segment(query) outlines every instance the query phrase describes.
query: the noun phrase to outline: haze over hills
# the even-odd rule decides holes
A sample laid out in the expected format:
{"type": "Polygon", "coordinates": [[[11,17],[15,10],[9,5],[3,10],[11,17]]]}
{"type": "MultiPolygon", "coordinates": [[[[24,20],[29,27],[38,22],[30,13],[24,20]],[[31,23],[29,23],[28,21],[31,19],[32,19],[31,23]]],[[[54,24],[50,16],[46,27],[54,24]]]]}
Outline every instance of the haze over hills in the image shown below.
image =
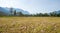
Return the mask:
{"type": "MultiPolygon", "coordinates": [[[[0,12],[2,12],[6,14],[10,14],[11,9],[10,11],[11,8],[5,7],[0,7],[0,12]]],[[[22,9],[17,8],[13,8],[13,10],[16,10],[18,12],[22,12],[24,14],[31,14],[29,12],[22,9]]],[[[54,13],[59,14],[60,12],[60,10],[56,11],[54,11],[54,13]]],[[[53,13],[52,11],[51,13],[53,13]]],[[[49,13],[48,12],[48,14],[49,14],[49,13]]]]}
{"type": "MultiPolygon", "coordinates": [[[[10,8],[4,7],[0,7],[0,12],[3,12],[7,14],[10,14],[10,8]]],[[[12,9],[17,11],[15,12],[22,12],[24,14],[31,14],[29,12],[22,9],[16,8],[14,8],[12,9]]]]}
{"type": "Polygon", "coordinates": [[[59,14],[60,12],[60,10],[56,11],[54,11],[54,13],[59,14]]]}

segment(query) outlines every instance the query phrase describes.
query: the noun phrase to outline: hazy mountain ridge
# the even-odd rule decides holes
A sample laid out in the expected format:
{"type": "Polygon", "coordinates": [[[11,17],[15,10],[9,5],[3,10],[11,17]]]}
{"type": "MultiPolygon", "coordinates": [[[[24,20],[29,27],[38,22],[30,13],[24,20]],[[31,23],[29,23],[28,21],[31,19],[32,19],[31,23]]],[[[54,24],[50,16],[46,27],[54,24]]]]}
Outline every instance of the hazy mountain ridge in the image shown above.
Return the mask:
{"type": "Polygon", "coordinates": [[[60,10],[56,11],[53,13],[60,14],[60,10]]]}
{"type": "MultiPolygon", "coordinates": [[[[0,7],[0,12],[7,13],[5,14],[10,14],[10,8],[6,7],[0,7]]],[[[17,8],[13,8],[13,10],[16,10],[18,12],[22,12],[24,14],[31,14],[27,11],[25,11],[21,9],[17,8]]],[[[60,10],[56,11],[48,13],[48,14],[53,13],[59,14],[60,12],[60,10]]]]}
{"type": "MultiPolygon", "coordinates": [[[[8,14],[10,13],[10,8],[4,7],[0,7],[0,11],[1,11],[8,14]]],[[[29,12],[18,8],[13,8],[13,10],[16,10],[18,12],[22,12],[24,14],[31,14],[29,12]]]]}

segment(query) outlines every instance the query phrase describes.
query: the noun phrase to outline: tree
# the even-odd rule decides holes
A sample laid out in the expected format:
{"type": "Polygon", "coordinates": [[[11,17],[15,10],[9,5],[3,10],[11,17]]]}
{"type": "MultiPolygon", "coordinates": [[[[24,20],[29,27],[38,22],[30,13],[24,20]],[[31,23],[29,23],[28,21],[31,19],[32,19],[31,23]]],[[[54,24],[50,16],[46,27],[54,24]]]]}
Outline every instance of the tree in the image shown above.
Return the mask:
{"type": "Polygon", "coordinates": [[[39,13],[39,16],[43,16],[43,14],[41,13],[39,13]]]}
{"type": "Polygon", "coordinates": [[[13,8],[10,8],[10,13],[12,14],[10,14],[12,17],[13,13],[13,8]]]}
{"type": "Polygon", "coordinates": [[[16,16],[16,10],[14,10],[14,16],[16,16]]]}
{"type": "Polygon", "coordinates": [[[60,13],[56,15],[58,16],[56,17],[60,17],[60,13]]]}
{"type": "Polygon", "coordinates": [[[1,11],[0,12],[0,16],[7,16],[7,14],[1,11]]]}
{"type": "Polygon", "coordinates": [[[18,12],[19,16],[23,16],[24,14],[22,12],[18,12]]]}
{"type": "Polygon", "coordinates": [[[49,16],[53,16],[56,17],[57,15],[57,14],[53,12],[49,14],[51,15],[49,16]]]}
{"type": "Polygon", "coordinates": [[[49,16],[48,13],[44,13],[43,16],[49,16]]]}

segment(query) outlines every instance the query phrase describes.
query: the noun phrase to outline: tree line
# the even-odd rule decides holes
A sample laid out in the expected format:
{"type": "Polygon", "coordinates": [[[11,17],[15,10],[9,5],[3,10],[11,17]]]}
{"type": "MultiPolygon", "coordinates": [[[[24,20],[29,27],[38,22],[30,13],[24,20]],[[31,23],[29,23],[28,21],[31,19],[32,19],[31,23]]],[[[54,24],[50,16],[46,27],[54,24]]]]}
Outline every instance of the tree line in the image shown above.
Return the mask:
{"type": "Polygon", "coordinates": [[[31,14],[27,15],[29,14],[23,14],[22,12],[18,12],[15,10],[12,9],[14,8],[10,8],[10,14],[5,14],[5,13],[0,11],[0,16],[15,16],[26,17],[60,17],[60,12],[59,14],[52,12],[48,13],[44,13],[43,15],[43,13],[31,14]]]}

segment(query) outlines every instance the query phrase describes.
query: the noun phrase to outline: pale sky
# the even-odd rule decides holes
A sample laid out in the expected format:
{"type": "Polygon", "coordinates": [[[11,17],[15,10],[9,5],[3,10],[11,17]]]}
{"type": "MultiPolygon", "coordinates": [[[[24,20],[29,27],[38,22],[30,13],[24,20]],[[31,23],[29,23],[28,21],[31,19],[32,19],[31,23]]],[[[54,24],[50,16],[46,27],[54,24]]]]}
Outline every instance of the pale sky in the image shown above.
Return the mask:
{"type": "Polygon", "coordinates": [[[9,7],[10,9],[10,7],[22,9],[27,11],[33,14],[34,13],[45,13],[55,11],[60,10],[60,0],[0,0],[0,7],[9,7]]]}

